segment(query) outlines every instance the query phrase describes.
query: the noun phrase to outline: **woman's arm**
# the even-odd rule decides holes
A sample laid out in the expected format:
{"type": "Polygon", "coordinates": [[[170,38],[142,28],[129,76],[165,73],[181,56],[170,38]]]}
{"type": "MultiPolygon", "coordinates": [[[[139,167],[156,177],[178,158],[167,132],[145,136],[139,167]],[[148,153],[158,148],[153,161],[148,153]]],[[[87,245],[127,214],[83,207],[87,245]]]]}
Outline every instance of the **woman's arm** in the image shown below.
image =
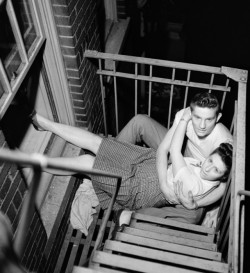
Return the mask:
{"type": "Polygon", "coordinates": [[[173,173],[174,177],[182,167],[186,166],[183,155],[182,154],[182,148],[185,135],[188,123],[191,119],[191,114],[189,106],[188,108],[186,108],[180,121],[173,135],[170,147],[170,152],[172,163],[173,173]]]}
{"type": "Polygon", "coordinates": [[[174,184],[174,187],[175,193],[178,199],[183,206],[188,209],[196,209],[200,207],[204,207],[212,204],[219,200],[223,195],[225,191],[226,187],[226,183],[220,183],[220,185],[207,195],[204,197],[200,199],[195,201],[194,199],[191,191],[188,192],[188,196],[183,195],[183,186],[182,182],[178,181],[174,184]]]}

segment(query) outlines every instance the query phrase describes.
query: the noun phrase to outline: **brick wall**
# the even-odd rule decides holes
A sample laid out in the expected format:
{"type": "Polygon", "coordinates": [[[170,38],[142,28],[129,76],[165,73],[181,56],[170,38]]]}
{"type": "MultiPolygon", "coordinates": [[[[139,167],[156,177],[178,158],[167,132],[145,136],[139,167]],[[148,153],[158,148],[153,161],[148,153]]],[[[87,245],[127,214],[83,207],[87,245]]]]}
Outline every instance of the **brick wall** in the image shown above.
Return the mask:
{"type": "MultiPolygon", "coordinates": [[[[22,174],[15,165],[0,162],[0,209],[9,219],[12,225],[13,231],[15,233],[17,229],[20,218],[20,215],[22,203],[27,192],[27,187],[26,183],[23,178],[22,174]]],[[[47,236],[39,214],[36,209],[33,215],[31,224],[28,232],[25,251],[22,257],[22,265],[30,271],[37,271],[43,259],[43,253],[47,240],[47,236]]],[[[0,147],[9,148],[3,133],[0,129],[0,147]]]]}
{"type": "Polygon", "coordinates": [[[102,119],[99,117],[102,115],[101,106],[101,95],[99,81],[99,77],[95,74],[96,67],[88,60],[83,57],[83,54],[86,49],[96,50],[100,51],[100,36],[98,27],[97,12],[98,6],[97,8],[98,1],[94,0],[52,0],[53,11],[64,61],[65,67],[75,115],[76,125],[80,127],[86,127],[95,132],[101,131],[102,127],[102,119]]]}

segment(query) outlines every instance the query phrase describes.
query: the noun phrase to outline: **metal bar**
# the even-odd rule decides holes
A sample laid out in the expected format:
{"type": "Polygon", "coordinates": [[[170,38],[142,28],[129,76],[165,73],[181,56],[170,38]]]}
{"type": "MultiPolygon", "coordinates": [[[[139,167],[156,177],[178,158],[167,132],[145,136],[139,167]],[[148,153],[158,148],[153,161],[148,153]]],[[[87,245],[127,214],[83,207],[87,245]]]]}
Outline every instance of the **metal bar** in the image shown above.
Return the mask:
{"type": "Polygon", "coordinates": [[[92,259],[96,250],[100,249],[103,238],[108,221],[110,217],[110,215],[112,211],[113,206],[117,195],[121,184],[121,178],[118,178],[117,185],[116,189],[112,196],[111,200],[108,207],[103,220],[99,231],[98,234],[93,250],[91,254],[90,261],[91,264],[92,260],[92,259]]]}
{"type": "MultiPolygon", "coordinates": [[[[237,149],[236,145],[234,145],[233,150],[233,159],[231,172],[232,176],[231,185],[230,207],[229,212],[230,210],[230,214],[229,233],[228,252],[228,261],[229,267],[230,267],[234,268],[234,261],[233,257],[234,249],[234,227],[235,227],[233,218],[235,217],[235,213],[234,209],[235,205],[235,198],[234,194],[235,190],[236,170],[236,149],[237,149]]],[[[235,110],[234,128],[235,128],[233,137],[236,139],[236,135],[238,119],[237,110],[237,102],[235,102],[235,107],[234,112],[235,110]]]]}
{"type": "Polygon", "coordinates": [[[110,59],[118,61],[129,62],[133,63],[146,64],[155,66],[168,67],[172,68],[181,69],[192,70],[201,72],[212,73],[223,75],[225,74],[221,72],[221,68],[219,67],[208,66],[195,64],[179,62],[170,61],[155,59],[140,57],[124,55],[106,53],[98,52],[99,51],[86,50],[84,53],[84,57],[95,58],[100,59],[98,58],[105,59],[110,59]]]}
{"type": "MultiPolygon", "coordinates": [[[[149,76],[139,75],[137,77],[133,74],[126,73],[120,72],[116,72],[114,75],[114,72],[105,70],[101,71],[100,72],[98,69],[97,74],[100,74],[108,76],[113,76],[130,79],[135,79],[143,81],[149,81],[161,83],[173,84],[182,86],[186,86],[191,87],[205,89],[211,89],[211,86],[208,84],[192,82],[187,83],[186,81],[176,80],[174,82],[170,79],[165,79],[157,77],[152,77],[150,78],[149,76]]],[[[225,87],[225,86],[214,85],[212,89],[213,90],[221,91],[225,91],[230,92],[231,88],[230,87],[226,88],[225,87]]]]}
{"type": "MultiPolygon", "coordinates": [[[[103,112],[104,126],[105,134],[106,138],[108,136],[107,127],[107,119],[106,115],[105,100],[105,91],[103,81],[103,76],[104,75],[100,74],[100,80],[101,88],[102,100],[103,112]]],[[[99,67],[100,72],[102,70],[101,59],[99,59],[98,61],[99,67]]]]}
{"type": "MultiPolygon", "coordinates": [[[[137,115],[138,100],[138,82],[136,78],[135,80],[135,115],[137,115]]],[[[138,76],[138,65],[139,64],[135,63],[135,75],[138,76]]]]}
{"type": "MultiPolygon", "coordinates": [[[[224,105],[226,97],[226,92],[224,92],[223,95],[221,105],[221,110],[223,110],[224,105]]],[[[228,88],[229,84],[229,81],[231,80],[227,79],[225,87],[228,88]]]]}
{"type": "MultiPolygon", "coordinates": [[[[211,74],[210,84],[211,88],[213,86],[214,78],[214,73],[211,74]]],[[[211,93],[211,89],[210,88],[208,92],[211,93]]]]}
{"type": "MultiPolygon", "coordinates": [[[[149,81],[149,91],[148,106],[148,115],[151,116],[151,111],[152,95],[152,81],[149,81]]],[[[150,72],[149,77],[152,78],[152,70],[153,68],[151,64],[150,67],[150,72]]]]}
{"type": "MultiPolygon", "coordinates": [[[[171,114],[172,108],[173,94],[174,84],[171,84],[171,90],[169,103],[169,107],[168,120],[168,128],[167,126],[168,130],[170,126],[171,114]]],[[[174,81],[175,77],[175,69],[173,69],[172,72],[172,81],[174,81]]]]}
{"type": "Polygon", "coordinates": [[[115,111],[116,127],[116,135],[118,135],[119,131],[118,118],[119,120],[118,113],[118,106],[117,91],[117,83],[115,73],[116,75],[116,65],[115,61],[113,61],[113,65],[114,77],[114,87],[115,103],[115,111]]]}
{"type": "Polygon", "coordinates": [[[184,103],[183,108],[186,108],[187,102],[188,91],[189,87],[188,86],[190,82],[191,72],[189,69],[188,72],[186,84],[185,92],[184,103]]]}
{"type": "Polygon", "coordinates": [[[50,158],[45,156],[46,155],[35,153],[31,154],[27,154],[19,151],[15,151],[9,150],[3,148],[1,149],[0,150],[0,161],[4,161],[17,164],[17,165],[26,166],[40,167],[42,165],[43,169],[56,169],[60,170],[71,171],[82,174],[89,174],[107,176],[105,177],[121,178],[121,176],[107,172],[96,170],[92,170],[84,168],[73,167],[73,166],[69,167],[67,163],[62,163],[64,162],[57,163],[53,162],[50,158]]]}
{"type": "Polygon", "coordinates": [[[22,207],[19,224],[14,242],[14,248],[19,258],[21,258],[24,252],[26,239],[29,228],[33,214],[35,210],[35,202],[37,191],[39,187],[41,175],[41,171],[43,162],[41,159],[41,166],[35,166],[34,169],[34,175],[27,194],[25,197],[22,207]]]}
{"type": "MultiPolygon", "coordinates": [[[[236,272],[243,272],[243,257],[242,257],[244,253],[242,247],[239,247],[239,245],[243,239],[242,234],[243,236],[243,232],[241,232],[242,224],[242,223],[240,220],[240,202],[244,200],[245,199],[241,197],[244,196],[250,197],[250,191],[243,190],[239,190],[236,196],[236,204],[235,208],[237,209],[236,216],[238,221],[238,225],[235,226],[234,234],[238,235],[238,243],[236,246],[234,253],[234,266],[240,264],[240,271],[239,269],[238,271],[238,266],[236,267],[237,271],[233,271],[236,272]]],[[[235,222],[237,223],[236,220],[235,222]]]]}
{"type": "MultiPolygon", "coordinates": [[[[247,85],[246,81],[243,82],[239,81],[238,84],[238,98],[236,111],[237,117],[237,121],[234,127],[234,131],[236,135],[236,140],[237,140],[235,144],[236,148],[236,155],[235,166],[236,164],[235,173],[235,177],[236,181],[234,190],[233,194],[235,199],[239,190],[245,190],[245,158],[246,136],[246,95],[247,85]]],[[[234,266],[235,272],[243,272],[243,260],[244,258],[242,254],[240,259],[241,259],[239,264],[236,259],[236,255],[238,255],[237,248],[243,254],[244,248],[244,223],[245,211],[243,206],[242,208],[240,216],[237,205],[236,200],[233,205],[235,213],[235,218],[233,219],[234,223],[233,243],[234,249],[232,257],[235,258],[233,266],[234,266]],[[239,221],[241,221],[240,242],[238,239],[239,235],[236,231],[236,226],[239,225],[239,221]]]]}

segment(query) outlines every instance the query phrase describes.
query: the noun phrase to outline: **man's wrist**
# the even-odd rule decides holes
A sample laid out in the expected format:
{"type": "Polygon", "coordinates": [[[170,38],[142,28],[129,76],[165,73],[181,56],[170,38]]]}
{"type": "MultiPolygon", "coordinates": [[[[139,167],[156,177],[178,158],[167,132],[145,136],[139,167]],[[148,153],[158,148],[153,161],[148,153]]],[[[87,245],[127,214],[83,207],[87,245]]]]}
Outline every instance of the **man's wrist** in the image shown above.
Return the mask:
{"type": "Polygon", "coordinates": [[[189,121],[183,118],[181,118],[180,121],[184,121],[188,123],[189,121]]]}

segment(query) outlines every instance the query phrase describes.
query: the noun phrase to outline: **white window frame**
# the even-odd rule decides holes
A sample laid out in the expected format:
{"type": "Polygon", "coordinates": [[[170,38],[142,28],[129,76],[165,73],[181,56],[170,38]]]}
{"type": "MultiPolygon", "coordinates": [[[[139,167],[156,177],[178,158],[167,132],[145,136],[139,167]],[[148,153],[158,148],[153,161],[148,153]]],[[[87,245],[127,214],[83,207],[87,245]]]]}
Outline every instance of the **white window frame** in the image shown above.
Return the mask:
{"type": "MultiPolygon", "coordinates": [[[[32,46],[32,50],[30,50],[31,54],[28,56],[25,48],[24,43],[13,7],[12,0],[6,0],[6,10],[17,45],[18,51],[21,57],[22,63],[19,69],[21,73],[18,73],[16,78],[14,78],[10,81],[9,81],[2,62],[0,59],[0,80],[3,88],[4,93],[0,100],[0,118],[2,118],[7,109],[14,97],[30,68],[41,48],[45,39],[42,29],[38,21],[38,15],[35,6],[34,0],[29,0],[30,8],[36,30],[37,38],[35,42],[32,46]]],[[[2,0],[1,5],[5,4],[2,0]]]]}
{"type": "MultiPolygon", "coordinates": [[[[13,99],[21,84],[27,74],[29,69],[34,61],[42,45],[44,44],[43,58],[43,62],[53,99],[58,119],[58,121],[66,124],[75,125],[72,103],[69,90],[66,73],[59,43],[56,26],[54,19],[51,1],[49,0],[29,0],[34,7],[34,12],[36,17],[40,35],[39,45],[36,44],[37,49],[36,54],[26,56],[28,60],[25,71],[14,79],[14,82],[10,83],[4,70],[3,65],[0,65],[0,80],[5,92],[1,98],[0,106],[1,119],[13,99]],[[46,43],[44,43],[46,37],[46,43]]],[[[20,146],[20,150],[30,153],[44,153],[51,136],[51,132],[37,132],[31,124],[20,146]]],[[[53,120],[53,118],[46,91],[45,82],[41,74],[38,88],[39,92],[36,101],[35,109],[41,114],[53,120]]],[[[36,200],[37,207],[41,208],[45,197],[50,186],[52,175],[44,173],[40,182],[40,186],[36,200]]],[[[62,139],[56,138],[53,143],[53,147],[51,156],[60,156],[65,147],[65,143],[62,139]]],[[[28,184],[30,183],[33,174],[31,169],[23,169],[28,184]]],[[[19,34],[15,39],[20,39],[21,35],[19,34]]],[[[14,16],[11,20],[15,20],[14,16]]],[[[11,0],[6,0],[10,2],[11,4],[11,0]]],[[[24,49],[24,46],[20,46],[24,49]]]]}

